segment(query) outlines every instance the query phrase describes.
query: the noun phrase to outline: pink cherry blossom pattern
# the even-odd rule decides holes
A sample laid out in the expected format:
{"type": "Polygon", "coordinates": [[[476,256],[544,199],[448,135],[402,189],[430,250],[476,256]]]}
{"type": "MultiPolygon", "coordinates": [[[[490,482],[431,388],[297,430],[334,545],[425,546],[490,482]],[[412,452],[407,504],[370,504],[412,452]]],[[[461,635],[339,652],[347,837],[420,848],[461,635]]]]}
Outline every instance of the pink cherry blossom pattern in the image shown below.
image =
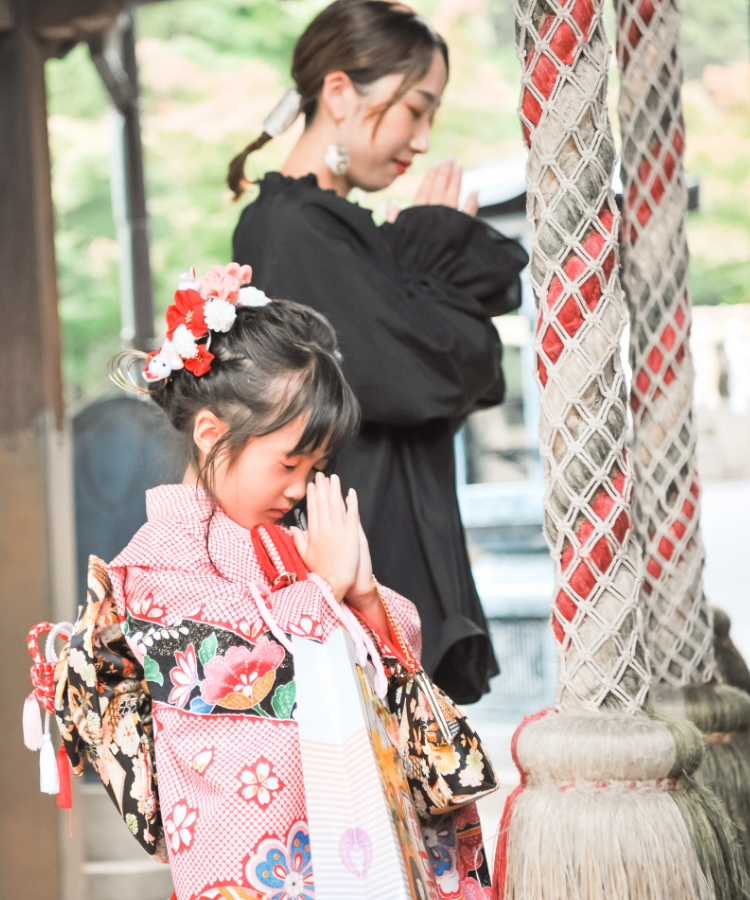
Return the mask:
{"type": "Polygon", "coordinates": [[[239,631],[254,642],[265,627],[265,623],[261,621],[249,622],[243,618],[238,624],[239,631]]]}
{"type": "Polygon", "coordinates": [[[263,807],[267,806],[272,800],[272,795],[285,786],[275,774],[269,761],[262,757],[252,766],[247,766],[242,769],[238,776],[241,786],[238,792],[243,799],[256,802],[263,807]]]}
{"type": "Polygon", "coordinates": [[[175,651],[175,660],[178,665],[169,672],[173,686],[167,702],[175,704],[179,708],[183,708],[188,701],[193,690],[199,683],[196,654],[192,643],[187,646],[184,653],[179,650],[175,651]]]}
{"type": "Polygon", "coordinates": [[[186,801],[180,801],[173,808],[169,817],[164,820],[165,837],[172,853],[179,853],[189,849],[193,845],[195,827],[198,815],[198,811],[189,807],[186,801]]]}
{"type": "Polygon", "coordinates": [[[204,774],[204,773],[213,760],[214,754],[213,748],[205,748],[194,755],[192,762],[192,768],[200,775],[204,774]]]}

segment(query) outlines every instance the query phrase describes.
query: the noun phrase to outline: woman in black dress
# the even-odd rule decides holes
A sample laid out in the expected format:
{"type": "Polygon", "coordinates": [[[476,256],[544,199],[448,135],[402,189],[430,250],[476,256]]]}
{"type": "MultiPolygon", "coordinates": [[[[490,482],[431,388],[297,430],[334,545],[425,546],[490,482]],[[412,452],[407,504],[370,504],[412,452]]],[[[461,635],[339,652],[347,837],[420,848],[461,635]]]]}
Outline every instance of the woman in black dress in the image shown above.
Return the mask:
{"type": "Polygon", "coordinates": [[[337,331],[346,374],[362,406],[364,423],[360,437],[337,458],[335,467],[345,486],[355,486],[377,576],[415,602],[422,617],[424,669],[458,702],[476,702],[498,671],[479,598],[473,581],[456,496],[453,436],[471,411],[500,403],[504,393],[500,340],[490,317],[519,308],[519,273],[528,260],[521,247],[476,219],[477,198],[471,196],[463,212],[456,210],[462,172],[451,160],[431,168],[410,209],[390,209],[387,223],[376,227],[369,211],[345,199],[354,186],[373,192],[390,185],[429,144],[430,127],[448,76],[448,48],[427,22],[403,5],[375,0],[336,0],[310,24],[296,46],[292,71],[297,88],[267,121],[264,134],[231,163],[229,185],[242,193],[244,159],[303,112],[307,126],[280,173],[270,172],[260,181],[258,198],[244,209],[234,236],[234,260],[254,266],[253,283],[268,294],[307,303],[328,317],[337,331]]]}

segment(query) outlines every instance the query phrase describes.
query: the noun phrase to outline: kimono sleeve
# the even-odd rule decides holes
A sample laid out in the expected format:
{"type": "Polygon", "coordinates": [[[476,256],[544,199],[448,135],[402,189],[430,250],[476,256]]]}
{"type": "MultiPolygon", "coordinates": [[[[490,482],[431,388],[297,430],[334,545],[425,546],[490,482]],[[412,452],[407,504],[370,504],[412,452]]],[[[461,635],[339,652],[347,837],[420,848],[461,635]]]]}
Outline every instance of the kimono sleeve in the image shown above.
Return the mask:
{"type": "Polygon", "coordinates": [[[325,641],[340,623],[331,610],[320,589],[314,581],[306,579],[272,592],[267,597],[265,602],[275,622],[284,633],[325,641]]]}
{"type": "Polygon", "coordinates": [[[395,620],[402,632],[403,636],[416,658],[421,662],[422,648],[422,641],[421,622],[416,606],[410,601],[393,590],[384,586],[380,587],[389,606],[395,620]]]}
{"type": "Polygon", "coordinates": [[[88,601],[75,625],[69,644],[61,655],[56,670],[55,708],[65,748],[75,773],[82,775],[85,759],[100,777],[106,790],[132,834],[147,853],[162,861],[167,861],[156,786],[151,697],[145,689],[144,672],[126,640],[114,600],[105,564],[94,556],[89,561],[88,601]]]}

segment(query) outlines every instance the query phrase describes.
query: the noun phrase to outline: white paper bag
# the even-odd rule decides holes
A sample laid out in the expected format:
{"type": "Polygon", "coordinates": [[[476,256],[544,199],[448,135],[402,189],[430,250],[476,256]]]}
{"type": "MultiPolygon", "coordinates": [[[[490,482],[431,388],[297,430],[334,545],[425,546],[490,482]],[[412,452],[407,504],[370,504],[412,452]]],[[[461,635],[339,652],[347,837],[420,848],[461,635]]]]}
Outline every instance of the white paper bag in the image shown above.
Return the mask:
{"type": "Polygon", "coordinates": [[[353,640],[343,628],[337,629],[325,644],[302,638],[293,637],[297,708],[316,900],[437,900],[438,894],[425,849],[416,812],[397,755],[393,721],[383,702],[378,699],[356,662],[353,640]]]}

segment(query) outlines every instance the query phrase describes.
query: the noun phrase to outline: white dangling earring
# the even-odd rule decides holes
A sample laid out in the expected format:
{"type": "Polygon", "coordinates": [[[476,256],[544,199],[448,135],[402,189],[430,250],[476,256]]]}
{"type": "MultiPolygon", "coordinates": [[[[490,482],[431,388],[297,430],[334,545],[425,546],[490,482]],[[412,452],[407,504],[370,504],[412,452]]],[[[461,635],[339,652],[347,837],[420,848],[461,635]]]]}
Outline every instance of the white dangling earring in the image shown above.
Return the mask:
{"type": "Polygon", "coordinates": [[[348,149],[341,143],[330,144],[327,149],[325,156],[325,164],[334,175],[341,176],[347,173],[350,167],[350,155],[348,149]]]}

